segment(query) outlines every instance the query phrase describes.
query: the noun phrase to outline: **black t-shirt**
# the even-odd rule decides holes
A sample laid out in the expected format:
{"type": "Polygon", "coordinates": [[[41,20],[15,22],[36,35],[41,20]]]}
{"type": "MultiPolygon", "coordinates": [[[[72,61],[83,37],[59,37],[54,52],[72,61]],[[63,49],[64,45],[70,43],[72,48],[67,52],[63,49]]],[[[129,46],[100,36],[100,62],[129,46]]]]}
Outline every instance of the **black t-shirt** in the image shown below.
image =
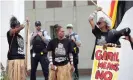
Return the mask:
{"type": "Polygon", "coordinates": [[[95,36],[96,37],[95,44],[93,52],[91,59],[93,60],[94,58],[95,49],[96,45],[101,45],[101,46],[107,43],[114,43],[118,45],[120,45],[119,38],[121,37],[117,36],[116,35],[117,31],[113,29],[106,32],[102,32],[96,25],[95,27],[92,31],[92,32],[95,36]]]}
{"type": "Polygon", "coordinates": [[[24,41],[21,35],[17,34],[16,33],[14,37],[10,35],[10,31],[8,31],[7,34],[7,38],[9,46],[8,56],[7,54],[8,58],[8,60],[19,59],[25,59],[25,58],[24,55],[25,57],[24,52],[24,41]],[[11,44],[11,42],[12,42],[12,43],[11,44]]]}
{"type": "Polygon", "coordinates": [[[54,38],[56,39],[51,40],[48,45],[47,49],[48,51],[52,51],[53,63],[55,65],[61,65],[59,66],[67,64],[69,61],[69,53],[72,53],[72,48],[71,41],[70,40],[65,38],[66,39],[60,40],[58,38],[54,38]]]}
{"type": "Polygon", "coordinates": [[[93,35],[94,34],[96,38],[95,44],[98,45],[103,45],[107,43],[108,32],[102,32],[96,25],[95,27],[92,31],[93,35]]]}
{"type": "Polygon", "coordinates": [[[95,43],[94,49],[93,52],[91,59],[93,60],[94,59],[95,49],[96,45],[102,45],[107,43],[107,40],[108,32],[102,32],[96,25],[95,27],[92,31],[92,32],[96,38],[95,43]]]}

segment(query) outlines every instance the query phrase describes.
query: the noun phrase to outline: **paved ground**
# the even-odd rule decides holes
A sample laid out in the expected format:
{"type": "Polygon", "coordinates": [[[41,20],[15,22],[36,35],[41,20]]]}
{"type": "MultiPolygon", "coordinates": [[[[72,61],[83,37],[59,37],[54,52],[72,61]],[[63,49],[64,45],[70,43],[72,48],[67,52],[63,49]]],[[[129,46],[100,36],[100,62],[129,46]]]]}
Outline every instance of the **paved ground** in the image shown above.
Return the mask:
{"type": "MultiPolygon", "coordinates": [[[[90,76],[80,76],[80,79],[78,80],[90,80],[90,76]]],[[[44,80],[44,78],[42,77],[37,77],[37,80],[44,80]]],[[[27,80],[30,80],[28,77],[27,80]]]]}

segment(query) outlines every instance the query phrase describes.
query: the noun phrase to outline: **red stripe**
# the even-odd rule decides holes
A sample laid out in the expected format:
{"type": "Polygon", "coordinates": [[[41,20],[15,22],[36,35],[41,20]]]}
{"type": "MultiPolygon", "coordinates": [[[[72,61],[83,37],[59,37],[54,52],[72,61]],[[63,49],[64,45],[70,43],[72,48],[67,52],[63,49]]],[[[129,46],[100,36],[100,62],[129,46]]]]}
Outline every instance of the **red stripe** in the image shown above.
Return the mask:
{"type": "Polygon", "coordinates": [[[115,6],[116,1],[112,0],[111,5],[110,16],[112,18],[115,6]]]}

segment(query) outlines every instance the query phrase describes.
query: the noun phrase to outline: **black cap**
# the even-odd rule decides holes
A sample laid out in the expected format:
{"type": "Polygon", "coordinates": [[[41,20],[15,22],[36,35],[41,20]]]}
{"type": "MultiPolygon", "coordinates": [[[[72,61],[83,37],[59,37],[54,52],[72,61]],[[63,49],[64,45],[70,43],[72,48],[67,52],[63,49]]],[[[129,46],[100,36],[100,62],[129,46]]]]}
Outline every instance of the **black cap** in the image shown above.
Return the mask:
{"type": "Polygon", "coordinates": [[[41,26],[41,22],[40,21],[36,21],[35,24],[35,26],[41,26]]]}

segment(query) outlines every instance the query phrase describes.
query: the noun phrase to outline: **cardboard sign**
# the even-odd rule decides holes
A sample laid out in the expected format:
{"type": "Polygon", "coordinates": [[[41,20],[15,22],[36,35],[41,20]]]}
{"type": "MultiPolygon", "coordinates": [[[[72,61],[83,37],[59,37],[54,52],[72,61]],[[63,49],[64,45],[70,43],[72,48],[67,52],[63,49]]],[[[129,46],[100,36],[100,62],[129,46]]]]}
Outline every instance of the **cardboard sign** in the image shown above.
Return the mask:
{"type": "Polygon", "coordinates": [[[120,48],[110,47],[107,48],[107,50],[103,50],[103,47],[101,46],[96,46],[95,53],[95,57],[94,59],[92,73],[91,80],[118,80],[119,65],[119,56],[120,48]]]}

